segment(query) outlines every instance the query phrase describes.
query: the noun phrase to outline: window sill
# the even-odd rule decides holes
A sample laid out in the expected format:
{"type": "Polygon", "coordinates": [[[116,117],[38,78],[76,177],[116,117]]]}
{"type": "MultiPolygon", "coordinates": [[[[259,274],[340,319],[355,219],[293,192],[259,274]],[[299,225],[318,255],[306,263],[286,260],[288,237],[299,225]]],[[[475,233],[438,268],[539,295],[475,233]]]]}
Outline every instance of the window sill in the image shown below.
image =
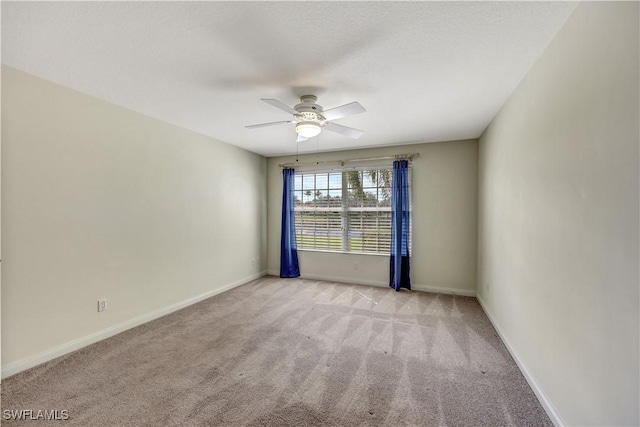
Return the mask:
{"type": "Polygon", "coordinates": [[[302,252],[315,252],[335,254],[341,254],[365,256],[387,257],[391,256],[389,254],[369,253],[362,252],[348,251],[327,250],[313,249],[302,249],[298,248],[297,251],[302,252]]]}

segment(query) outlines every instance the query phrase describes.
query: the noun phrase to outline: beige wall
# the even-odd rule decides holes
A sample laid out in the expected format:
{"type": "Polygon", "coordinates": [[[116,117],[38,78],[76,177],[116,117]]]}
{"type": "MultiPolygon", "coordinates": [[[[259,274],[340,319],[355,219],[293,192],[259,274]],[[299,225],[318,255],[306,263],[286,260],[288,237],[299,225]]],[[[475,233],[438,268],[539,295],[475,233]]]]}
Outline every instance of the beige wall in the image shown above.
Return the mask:
{"type": "Polygon", "coordinates": [[[551,404],[561,422],[570,425],[638,425],[639,421],[639,166],[639,15],[637,3],[584,3],[579,6],[480,139],[478,297],[523,368],[551,404]]]}
{"type": "MultiPolygon", "coordinates": [[[[413,210],[413,242],[411,268],[412,287],[416,289],[433,290],[470,295],[475,295],[476,272],[477,186],[477,165],[478,145],[476,140],[440,143],[420,144],[370,149],[343,151],[300,156],[300,162],[364,158],[419,152],[420,156],[413,160],[412,196],[413,210]]],[[[302,277],[387,286],[389,278],[389,256],[307,251],[299,251],[300,264],[302,277]]],[[[279,274],[281,202],[282,194],[282,174],[278,164],[293,161],[295,157],[276,157],[268,159],[268,269],[271,274],[279,274]]]]}
{"type": "Polygon", "coordinates": [[[266,158],[142,115],[3,66],[2,71],[2,257],[2,363],[15,371],[101,337],[101,331],[117,331],[117,325],[163,312],[176,305],[256,277],[266,268],[266,201],[266,158]],[[97,313],[98,298],[108,298],[108,312],[97,313]]]}

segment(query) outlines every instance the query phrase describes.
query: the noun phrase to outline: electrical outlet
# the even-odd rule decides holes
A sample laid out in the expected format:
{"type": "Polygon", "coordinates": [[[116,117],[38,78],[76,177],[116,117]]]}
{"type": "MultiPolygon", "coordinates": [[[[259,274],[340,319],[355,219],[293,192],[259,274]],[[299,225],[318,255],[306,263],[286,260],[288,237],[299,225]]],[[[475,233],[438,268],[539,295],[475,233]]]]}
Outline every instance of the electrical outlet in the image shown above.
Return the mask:
{"type": "Polygon", "coordinates": [[[257,262],[256,258],[253,258],[252,261],[252,266],[255,266],[257,262]]]}
{"type": "Polygon", "coordinates": [[[107,309],[107,300],[105,299],[101,299],[99,300],[98,301],[98,312],[106,311],[107,309]]]}
{"type": "Polygon", "coordinates": [[[354,262],[354,269],[357,270],[359,269],[359,264],[358,262],[354,262]]]}

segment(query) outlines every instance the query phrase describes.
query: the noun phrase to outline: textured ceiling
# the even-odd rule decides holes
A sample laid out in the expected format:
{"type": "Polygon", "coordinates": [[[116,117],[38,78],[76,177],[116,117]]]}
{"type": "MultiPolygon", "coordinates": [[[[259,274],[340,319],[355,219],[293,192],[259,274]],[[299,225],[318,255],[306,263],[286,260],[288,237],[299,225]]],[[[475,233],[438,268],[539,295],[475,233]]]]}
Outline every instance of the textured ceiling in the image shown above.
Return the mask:
{"type": "MultiPolygon", "coordinates": [[[[335,122],[364,130],[366,135],[356,141],[324,130],[318,142],[320,151],[406,143],[443,141],[478,137],[572,12],[577,3],[550,2],[313,2],[2,2],[2,63],[159,119],[268,156],[295,152],[295,132],[292,124],[248,130],[243,125],[290,119],[288,114],[262,102],[259,98],[276,98],[293,107],[301,94],[315,94],[325,109],[358,100],[368,111],[364,114],[340,119],[335,122]]],[[[315,139],[299,144],[300,152],[316,151],[315,139]]]]}

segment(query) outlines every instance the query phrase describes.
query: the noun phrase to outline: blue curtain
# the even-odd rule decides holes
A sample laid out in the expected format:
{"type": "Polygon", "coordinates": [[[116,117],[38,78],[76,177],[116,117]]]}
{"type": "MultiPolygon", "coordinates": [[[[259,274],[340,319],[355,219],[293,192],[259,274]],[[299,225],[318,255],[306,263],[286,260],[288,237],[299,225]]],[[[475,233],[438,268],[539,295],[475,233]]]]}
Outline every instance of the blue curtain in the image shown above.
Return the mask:
{"type": "Polygon", "coordinates": [[[392,206],[391,229],[390,276],[390,286],[397,291],[404,287],[410,290],[411,286],[409,273],[410,269],[409,252],[410,205],[409,196],[409,170],[408,161],[402,160],[393,162],[391,205],[392,206]]]}
{"type": "Polygon", "coordinates": [[[280,276],[284,278],[300,277],[295,231],[294,212],[294,183],[295,169],[283,169],[283,190],[282,213],[281,236],[280,276]]]}

